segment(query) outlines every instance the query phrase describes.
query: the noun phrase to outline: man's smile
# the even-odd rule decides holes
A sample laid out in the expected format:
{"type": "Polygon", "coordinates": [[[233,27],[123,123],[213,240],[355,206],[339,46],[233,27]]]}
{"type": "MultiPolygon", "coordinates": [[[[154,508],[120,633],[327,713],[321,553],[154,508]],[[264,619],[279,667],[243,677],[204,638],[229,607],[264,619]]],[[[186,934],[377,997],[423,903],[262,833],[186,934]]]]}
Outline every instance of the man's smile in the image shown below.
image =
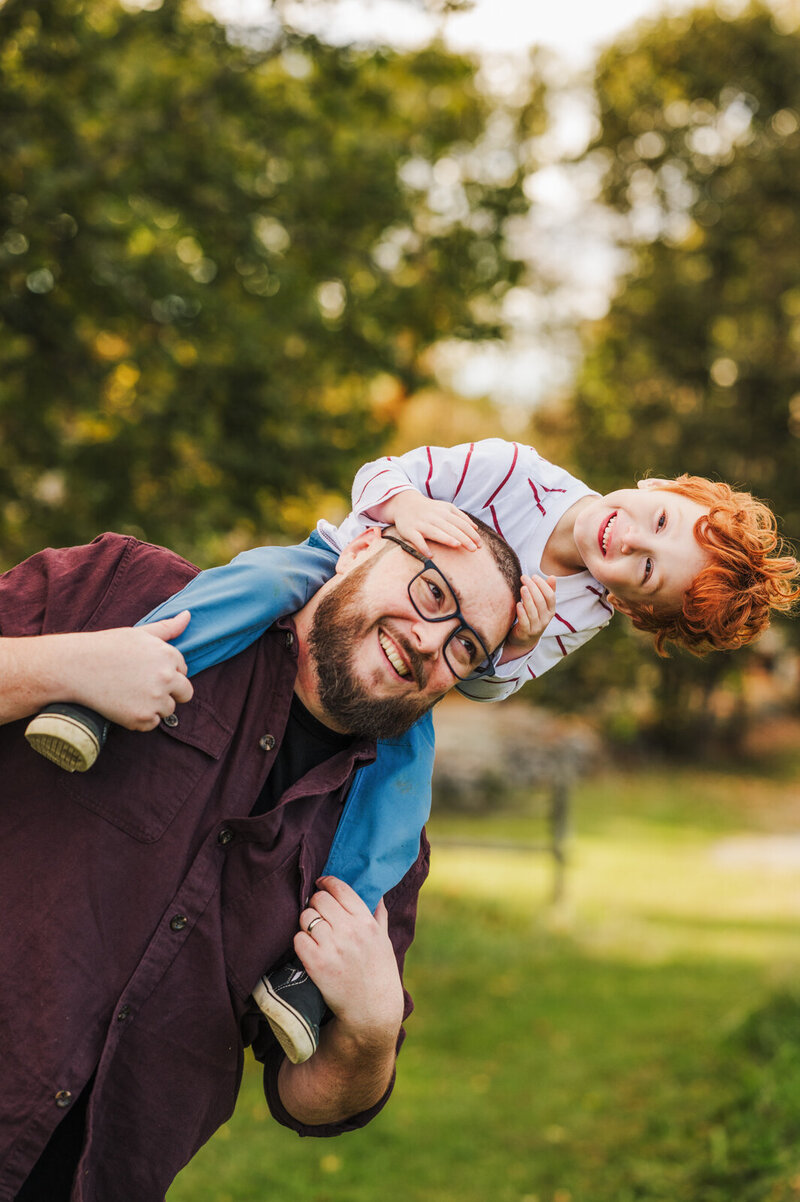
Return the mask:
{"type": "Polygon", "coordinates": [[[405,678],[410,675],[410,670],[403,658],[398,647],[390,637],[380,629],[378,632],[378,638],[382,649],[391,666],[400,677],[405,678]]]}

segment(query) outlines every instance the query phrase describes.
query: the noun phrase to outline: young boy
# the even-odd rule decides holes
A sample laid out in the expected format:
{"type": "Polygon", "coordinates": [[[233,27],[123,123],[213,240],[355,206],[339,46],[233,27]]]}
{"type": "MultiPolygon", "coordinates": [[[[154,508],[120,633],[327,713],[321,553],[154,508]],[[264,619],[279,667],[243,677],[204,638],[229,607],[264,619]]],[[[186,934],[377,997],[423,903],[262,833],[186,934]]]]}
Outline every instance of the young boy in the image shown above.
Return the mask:
{"type": "MultiPolygon", "coordinates": [[[[650,479],[602,497],[527,446],[492,439],[450,448],[426,447],[363,466],[353,484],[353,510],[339,529],[322,520],[306,544],[296,548],[258,548],[238,556],[231,564],[199,574],[185,589],[142,620],[151,622],[191,609],[191,624],[176,641],[191,675],[248,647],[278,617],[294,612],[332,573],[338,552],[368,524],[392,525],[430,587],[436,588],[430,543],[476,548],[481,540],[469,512],[493,526],[517,550],[524,572],[516,622],[495,662],[480,676],[460,681],[458,689],[473,700],[492,701],[507,697],[583,644],[607,624],[616,608],[627,614],[638,628],[652,633],[659,655],[670,640],[698,654],[745,645],[768,625],[771,609],[788,611],[799,594],[797,561],[783,553],[771,511],[749,495],[695,476],[670,481],[650,479]]],[[[418,855],[420,831],[429,813],[433,747],[432,721],[428,714],[402,739],[380,742],[376,762],[358,773],[345,805],[324,873],[347,881],[372,910],[418,855]]],[[[290,1059],[299,1063],[314,1052],[325,1004],[301,964],[294,960],[258,982],[253,994],[290,1059]]],[[[35,717],[25,733],[35,749],[71,771],[88,769],[106,738],[107,722],[78,707],[55,705],[35,717]]],[[[322,918],[313,913],[294,941],[300,959],[322,918]]],[[[401,676],[408,670],[390,646],[386,657],[401,676]]]]}

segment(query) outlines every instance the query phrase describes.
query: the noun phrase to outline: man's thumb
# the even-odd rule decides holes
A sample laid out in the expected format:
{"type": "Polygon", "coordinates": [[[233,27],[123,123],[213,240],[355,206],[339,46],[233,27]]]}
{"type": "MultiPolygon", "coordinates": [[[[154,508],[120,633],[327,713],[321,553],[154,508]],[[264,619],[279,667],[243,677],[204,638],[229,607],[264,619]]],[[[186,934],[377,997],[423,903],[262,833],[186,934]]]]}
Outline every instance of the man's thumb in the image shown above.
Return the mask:
{"type": "Polygon", "coordinates": [[[146,624],[145,629],[152,635],[165,641],[169,641],[179,636],[185,629],[190,621],[191,615],[189,610],[184,610],[173,617],[146,624]]]}

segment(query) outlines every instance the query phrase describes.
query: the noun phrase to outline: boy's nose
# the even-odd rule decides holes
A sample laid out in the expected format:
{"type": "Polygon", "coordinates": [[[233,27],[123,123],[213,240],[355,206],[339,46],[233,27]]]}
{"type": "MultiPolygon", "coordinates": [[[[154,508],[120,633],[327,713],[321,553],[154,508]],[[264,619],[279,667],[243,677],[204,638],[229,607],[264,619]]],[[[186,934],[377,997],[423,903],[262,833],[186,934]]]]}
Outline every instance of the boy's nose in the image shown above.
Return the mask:
{"type": "Polygon", "coordinates": [[[620,550],[625,554],[635,553],[644,549],[644,538],[639,528],[635,524],[631,524],[623,531],[620,541],[620,550]]]}

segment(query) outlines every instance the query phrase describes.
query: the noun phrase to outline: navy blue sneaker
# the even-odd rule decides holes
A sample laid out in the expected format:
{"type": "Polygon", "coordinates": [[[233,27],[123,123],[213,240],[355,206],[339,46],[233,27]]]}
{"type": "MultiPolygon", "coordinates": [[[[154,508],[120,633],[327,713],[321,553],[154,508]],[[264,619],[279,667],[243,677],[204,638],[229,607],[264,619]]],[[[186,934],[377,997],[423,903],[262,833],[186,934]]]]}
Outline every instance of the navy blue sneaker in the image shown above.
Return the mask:
{"type": "Polygon", "coordinates": [[[310,1059],[318,1047],[320,1026],[326,1007],[323,996],[298,960],[293,960],[261,978],[253,992],[254,999],[266,1017],[273,1032],[289,1060],[296,1065],[310,1059]]]}

